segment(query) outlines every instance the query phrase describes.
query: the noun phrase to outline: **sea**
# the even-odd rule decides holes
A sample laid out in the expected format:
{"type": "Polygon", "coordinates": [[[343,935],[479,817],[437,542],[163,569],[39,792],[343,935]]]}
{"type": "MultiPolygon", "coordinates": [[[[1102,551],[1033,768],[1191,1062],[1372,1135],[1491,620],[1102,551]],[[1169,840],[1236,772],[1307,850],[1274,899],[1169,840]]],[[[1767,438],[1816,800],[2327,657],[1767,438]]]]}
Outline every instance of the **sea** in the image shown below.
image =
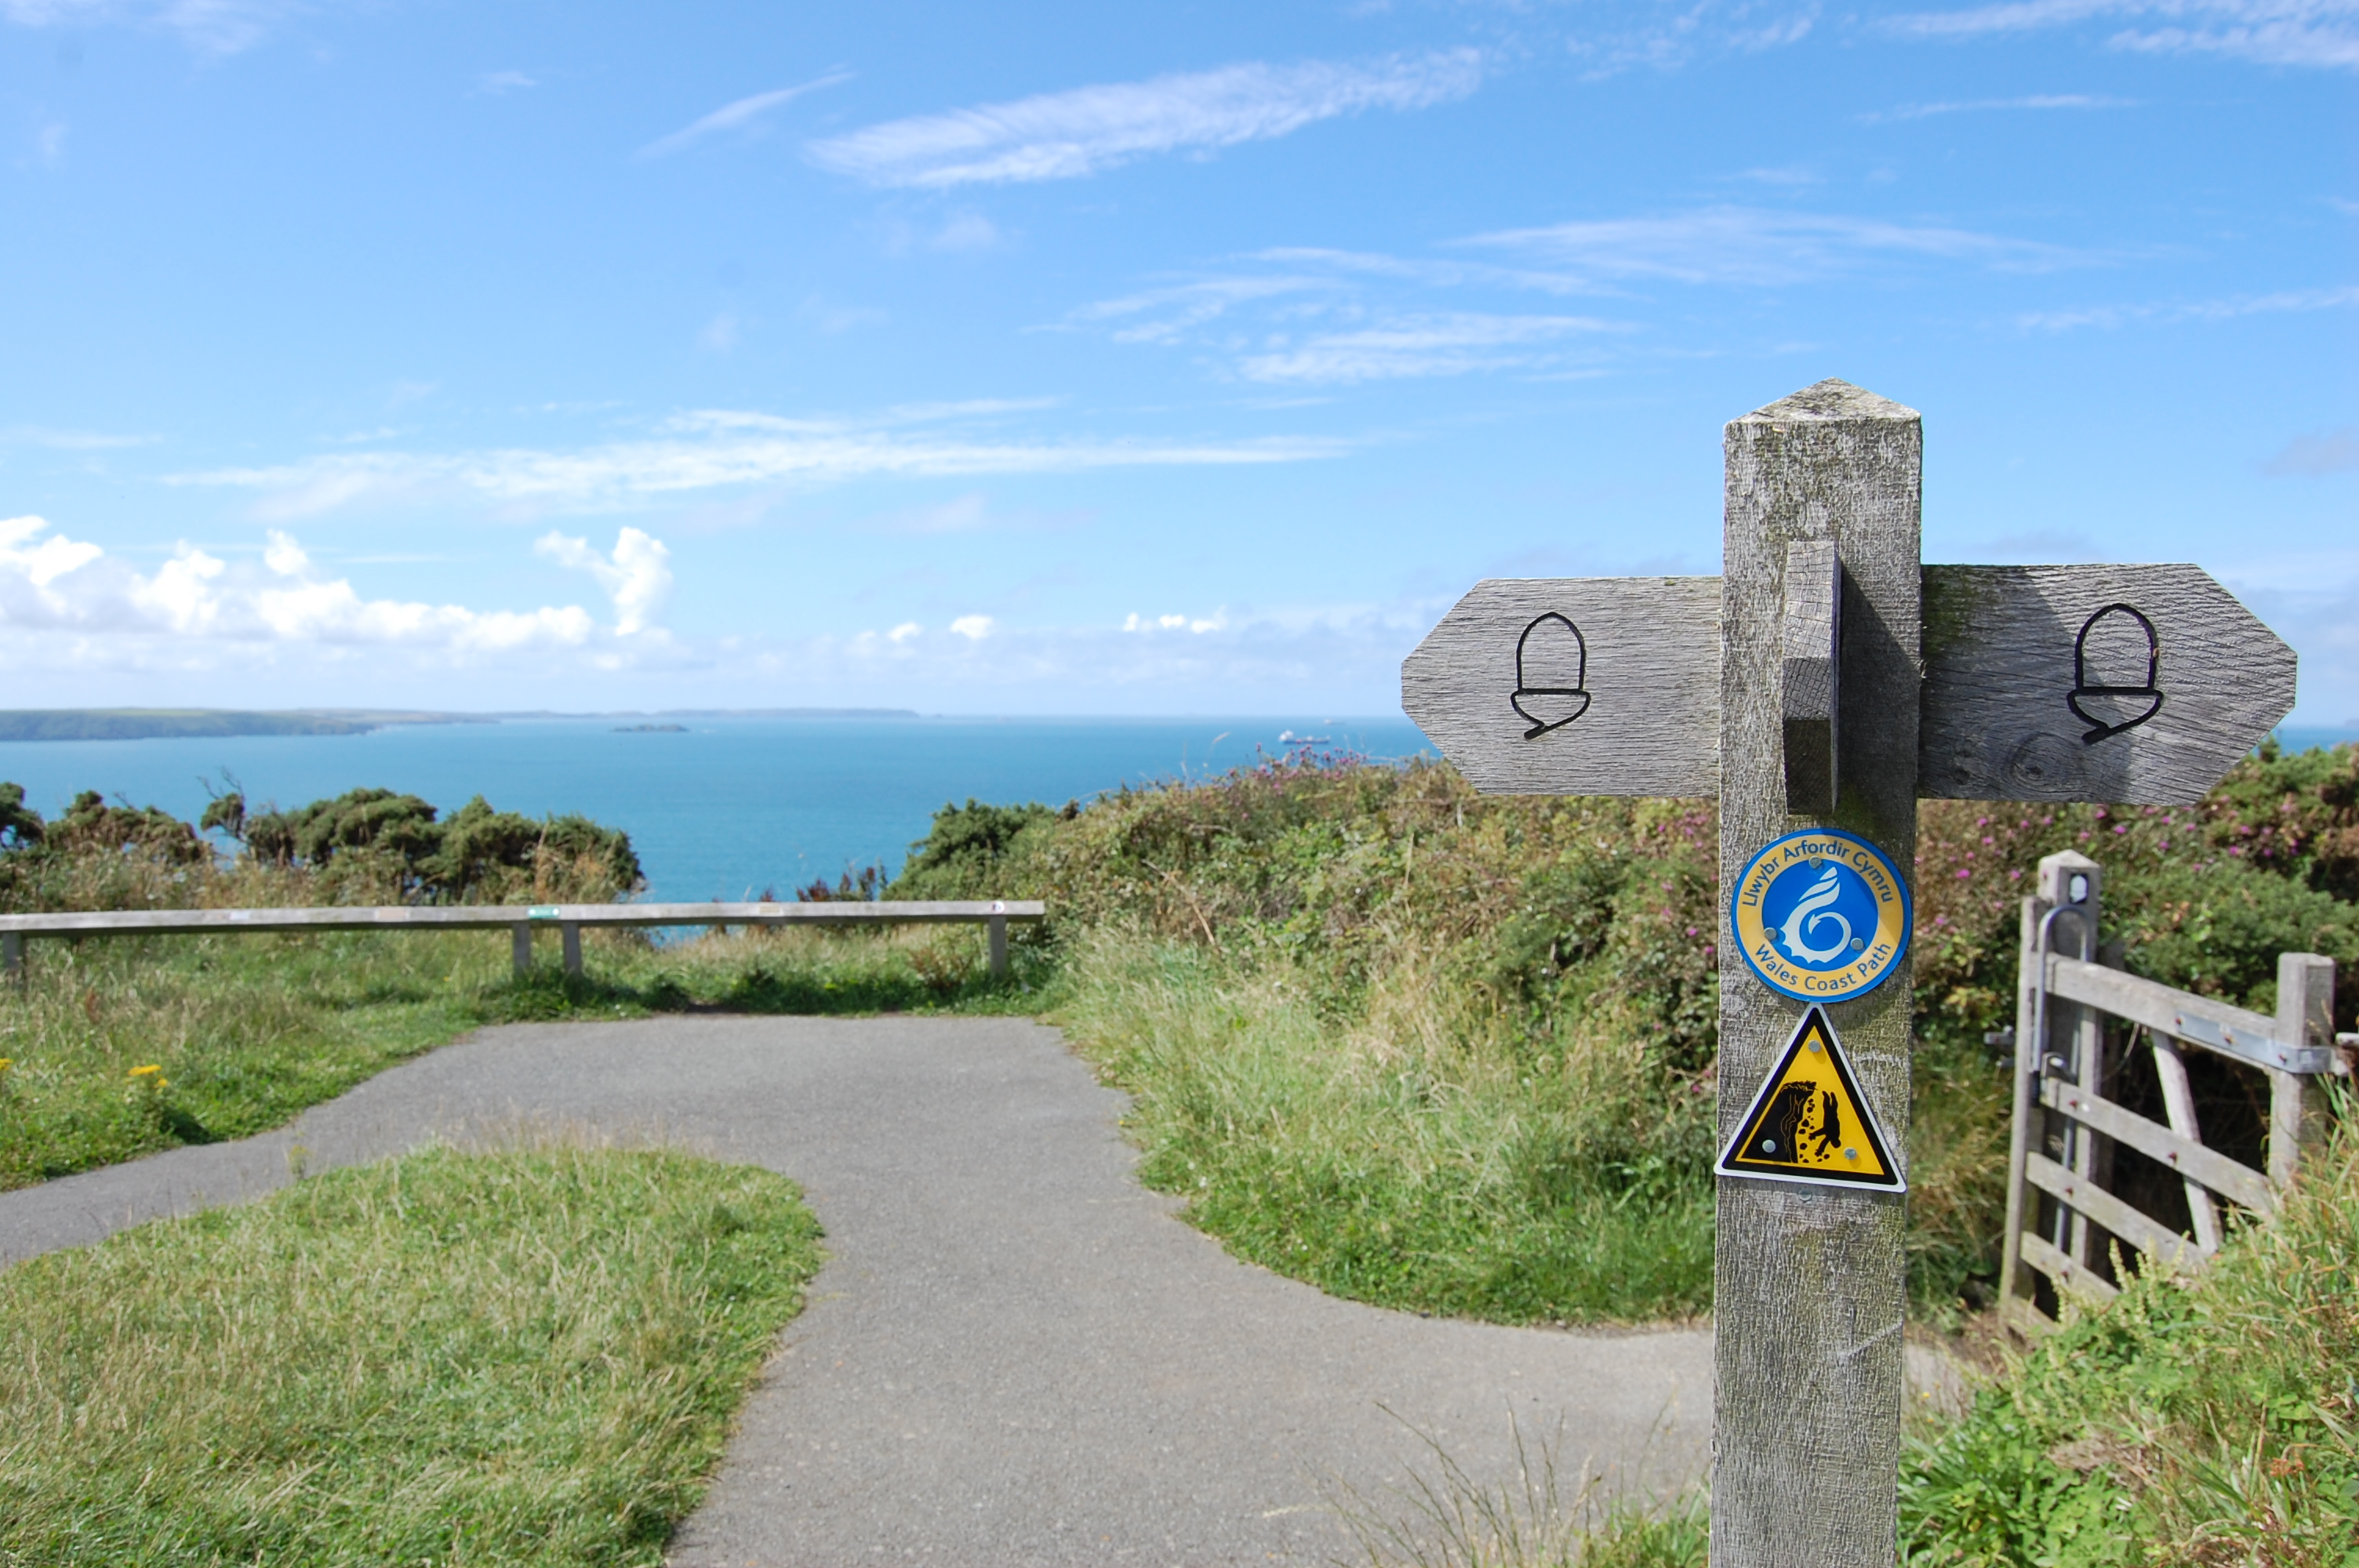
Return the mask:
{"type": "MultiPolygon", "coordinates": [[[[576,812],[629,833],[649,883],[644,898],[685,902],[793,896],[795,889],[873,864],[895,873],[940,807],[973,799],[994,804],[1086,802],[1108,791],[1215,775],[1301,750],[1394,761],[1435,751],[1405,717],[1139,719],[679,716],[661,714],[389,726],[360,734],[0,743],[0,780],[24,785],[27,803],[51,817],[80,790],[195,820],[214,793],[241,790],[252,809],[295,806],[364,786],[418,795],[447,814],[480,793],[496,808],[537,816],[576,812]]],[[[2293,749],[2359,739],[2359,730],[2284,730],[2279,741],[2293,749]]]]}
{"type": "Polygon", "coordinates": [[[1433,750],[1406,718],[1006,719],[897,717],[683,717],[660,714],[388,726],[356,735],[0,742],[0,780],[23,785],[27,805],[52,817],[81,790],[195,820],[213,795],[238,789],[253,809],[296,806],[365,786],[417,795],[449,814],[480,793],[496,808],[536,816],[576,812],[629,833],[649,883],[644,898],[684,902],[795,896],[793,890],[872,864],[894,873],[945,804],[1084,803],[1110,790],[1212,776],[1301,750],[1397,760],[1433,750]]]}

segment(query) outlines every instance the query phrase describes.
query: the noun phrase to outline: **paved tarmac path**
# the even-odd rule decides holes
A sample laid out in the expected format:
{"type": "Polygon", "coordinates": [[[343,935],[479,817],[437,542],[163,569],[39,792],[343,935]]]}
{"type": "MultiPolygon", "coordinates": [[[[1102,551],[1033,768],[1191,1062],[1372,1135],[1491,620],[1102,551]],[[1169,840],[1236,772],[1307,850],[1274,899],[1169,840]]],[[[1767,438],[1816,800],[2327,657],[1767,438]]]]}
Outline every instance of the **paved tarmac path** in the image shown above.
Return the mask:
{"type": "Polygon", "coordinates": [[[255,1195],[288,1181],[291,1145],[314,1170],[404,1150],[436,1133],[458,1137],[545,1119],[673,1141],[800,1181],[826,1231],[831,1260],[747,1406],[709,1499],[673,1541],[680,1568],[805,1568],[915,1561],[948,1565],[1322,1563],[1355,1555],[1332,1504],[1346,1486],[1385,1514],[1407,1513],[1386,1491],[1436,1469],[1412,1426],[1483,1481],[1514,1476],[1509,1411],[1528,1438],[1562,1433],[1560,1472],[1569,1491],[1585,1465],[1660,1492],[1700,1475],[1710,1438],[1712,1357],[1708,1333],[1571,1334],[1438,1321],[1344,1303],[1231,1258],[1132,1179],[1135,1156],[1116,1130],[1124,1097],[1098,1086],[1052,1030],[1021,1020],[664,1018],[636,1022],[497,1027],[386,1072],[276,1134],[155,1157],[0,1195],[0,1262],[97,1238],[128,1222],[255,1195]]]}

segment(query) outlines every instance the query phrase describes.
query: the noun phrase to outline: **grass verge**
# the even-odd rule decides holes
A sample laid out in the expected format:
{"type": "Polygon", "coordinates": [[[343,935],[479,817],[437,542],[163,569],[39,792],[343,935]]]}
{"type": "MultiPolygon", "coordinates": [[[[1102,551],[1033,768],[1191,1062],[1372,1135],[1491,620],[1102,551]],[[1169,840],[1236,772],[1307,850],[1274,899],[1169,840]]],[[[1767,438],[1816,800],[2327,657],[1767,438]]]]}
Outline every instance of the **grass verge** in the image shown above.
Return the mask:
{"type": "Polygon", "coordinates": [[[598,1149],[550,1142],[479,1154],[441,1148],[311,1178],[254,1205],[135,1227],[94,1247],[44,1256],[0,1271],[0,1563],[216,1564],[658,1564],[671,1529],[699,1500],[737,1403],[821,1260],[816,1225],[785,1178],[669,1152],[598,1149]]]}
{"type": "Polygon", "coordinates": [[[793,932],[722,935],[658,948],[629,935],[590,935],[585,979],[566,978],[549,952],[527,978],[513,977],[505,933],[433,933],[158,937],[31,942],[26,989],[0,991],[0,1190],[179,1146],[251,1135],[274,1127],[402,1060],[485,1023],[715,1009],[754,1012],[1006,1011],[1026,1006],[1039,959],[1023,948],[1012,978],[989,976],[979,932],[932,928],[879,935],[793,932]]]}
{"type": "Polygon", "coordinates": [[[1139,1174],[1147,1185],[1190,1198],[1189,1218],[1244,1257],[1352,1300],[1507,1323],[1685,1319],[1708,1309],[1712,1269],[1710,1101],[1690,1081],[1667,1085],[1627,1054],[1600,1048],[1535,1056],[1484,1031],[1449,1027],[1436,987],[1402,985],[1382,991],[1364,1017],[1335,1018],[1280,963],[1257,971],[1192,947],[1100,935],[1077,955],[1050,999],[1071,1040],[1134,1099],[1128,1130],[1146,1150],[1139,1174]]]}
{"type": "Polygon", "coordinates": [[[1979,1395],[1967,1417],[1917,1444],[1903,1469],[1903,1561],[1913,1568],[1989,1568],[2033,1563],[2068,1568],[2138,1564],[2350,1568],[2359,1564],[2359,1141],[2345,1116],[2336,1141],[2316,1159],[2275,1222],[2245,1230],[2192,1282],[2145,1276],[2105,1310],[2079,1317],[1979,1395]]]}

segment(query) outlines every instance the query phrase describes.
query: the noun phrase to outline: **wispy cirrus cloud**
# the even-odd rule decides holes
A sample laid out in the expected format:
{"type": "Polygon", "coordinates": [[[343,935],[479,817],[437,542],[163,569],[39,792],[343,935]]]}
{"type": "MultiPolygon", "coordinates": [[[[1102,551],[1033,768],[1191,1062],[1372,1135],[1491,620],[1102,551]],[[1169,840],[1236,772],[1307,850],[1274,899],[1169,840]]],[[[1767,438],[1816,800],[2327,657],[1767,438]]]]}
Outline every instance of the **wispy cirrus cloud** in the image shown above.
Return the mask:
{"type": "Polygon", "coordinates": [[[1378,380],[1460,375],[1474,372],[1526,368],[1551,362],[1553,347],[1569,336],[1630,330],[1622,324],[1583,317],[1449,312],[1399,316],[1368,325],[1310,335],[1301,341],[1242,358],[1238,369],[1250,381],[1284,384],[1354,384],[1378,380]]]}
{"type": "Polygon", "coordinates": [[[2136,107],[2138,101],[2086,94],[2039,94],[2005,98],[1930,103],[1897,106],[1892,109],[1861,114],[1856,118],[1863,124],[1904,122],[1954,114],[2015,111],[2104,110],[2136,107]]]}
{"type": "Polygon", "coordinates": [[[1578,276],[1618,279],[1655,278],[1698,285],[1783,286],[1854,274],[1871,261],[1912,258],[1961,262],[2007,272],[2045,272],[2097,259],[2066,247],[1939,225],[1734,206],[1715,206],[1681,212],[1634,218],[1577,222],[1473,236],[1459,243],[1523,253],[1578,276]]]}
{"type": "Polygon", "coordinates": [[[2268,64],[2359,70],[2359,0],[2004,0],[1965,9],[1914,13],[1886,19],[1881,25],[1887,32],[1926,39],[1963,39],[2115,20],[2136,22],[2110,34],[2108,47],[2144,52],[2209,53],[2268,64]]]}
{"type": "Polygon", "coordinates": [[[1331,457],[1349,449],[1342,441],[1299,438],[1193,442],[1147,439],[1029,440],[937,425],[1029,406],[995,403],[897,410],[865,422],[789,418],[755,411],[702,410],[667,418],[649,437],[565,449],[511,448],[478,451],[332,453],[277,465],[217,470],[168,476],[167,483],[245,489],[259,492],[255,513],[271,522],[321,514],[365,501],[441,494],[532,511],[597,511],[699,492],[759,485],[832,483],[867,476],[935,477],[1068,472],[1128,468],[1268,464],[1331,457]]]}
{"type": "Polygon", "coordinates": [[[1485,64],[1478,50],[1462,49],[1356,63],[1313,61],[1284,66],[1251,62],[1134,82],[1096,85],[968,109],[900,119],[809,144],[808,155],[822,168],[879,186],[942,189],[964,184],[1033,181],[1084,177],[1155,154],[1217,148],[1287,135],[1313,123],[1375,109],[1413,111],[1463,98],[1481,86],[1485,64]]]}
{"type": "Polygon", "coordinates": [[[853,73],[840,68],[810,81],[740,98],[639,148],[634,155],[635,161],[649,161],[673,155],[717,135],[734,134],[742,137],[761,135],[765,115],[805,94],[849,81],[853,73]]]}
{"type": "Polygon", "coordinates": [[[2359,307],[2359,285],[2336,287],[2286,290],[2212,300],[2093,306],[2056,311],[2025,313],[2017,318],[2017,324],[2025,330],[2057,332],[2086,328],[2112,329],[2140,322],[2169,324],[2194,321],[2220,321],[2252,316],[2359,307]]]}

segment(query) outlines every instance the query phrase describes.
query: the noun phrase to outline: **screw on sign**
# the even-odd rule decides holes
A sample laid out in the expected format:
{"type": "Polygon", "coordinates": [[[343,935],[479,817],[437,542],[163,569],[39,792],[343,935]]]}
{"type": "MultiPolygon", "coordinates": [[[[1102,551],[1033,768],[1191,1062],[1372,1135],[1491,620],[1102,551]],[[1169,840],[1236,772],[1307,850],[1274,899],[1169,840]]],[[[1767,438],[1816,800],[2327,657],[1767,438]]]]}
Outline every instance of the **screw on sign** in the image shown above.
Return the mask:
{"type": "Polygon", "coordinates": [[[1920,549],[1921,422],[1916,412],[1839,381],[1825,381],[1731,423],[1724,432],[1723,573],[1719,577],[1485,580],[1473,586],[1403,664],[1404,710],[1484,793],[1718,796],[1729,925],[1722,940],[1712,1559],[1715,1568],[1889,1568],[1896,1552],[1911,987],[1909,868],[1919,797],[2180,804],[2195,801],[2292,708],[2295,655],[2208,575],[2194,566],[1924,566],[1920,549]]]}

